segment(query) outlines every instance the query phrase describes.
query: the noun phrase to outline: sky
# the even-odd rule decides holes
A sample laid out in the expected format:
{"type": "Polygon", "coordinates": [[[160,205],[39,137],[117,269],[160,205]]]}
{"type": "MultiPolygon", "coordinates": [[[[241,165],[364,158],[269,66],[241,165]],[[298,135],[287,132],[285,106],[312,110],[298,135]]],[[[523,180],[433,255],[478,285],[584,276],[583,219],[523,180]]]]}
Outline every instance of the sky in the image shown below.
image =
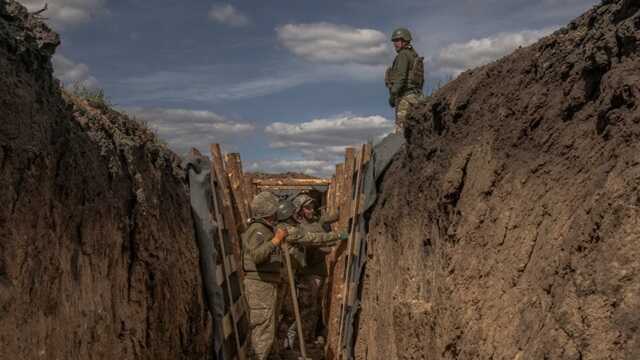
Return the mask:
{"type": "MultiPolygon", "coordinates": [[[[408,27],[413,34],[415,48],[425,59],[427,91],[471,68],[488,63],[508,54],[520,46],[526,46],[551,33],[596,4],[597,0],[327,0],[323,1],[287,0],[178,1],[160,0],[48,0],[47,10],[42,15],[52,27],[61,34],[62,43],[53,59],[55,74],[65,86],[79,85],[103,90],[112,104],[122,111],[146,121],[176,153],[185,154],[192,146],[207,154],[209,143],[220,143],[224,152],[240,152],[246,171],[286,172],[295,171],[317,176],[330,176],[343,156],[345,147],[380,139],[393,130],[394,113],[387,103],[388,92],[384,85],[384,72],[395,56],[388,36],[396,27],[408,27]]],[[[46,0],[18,0],[31,11],[41,10],[46,0]]]]}

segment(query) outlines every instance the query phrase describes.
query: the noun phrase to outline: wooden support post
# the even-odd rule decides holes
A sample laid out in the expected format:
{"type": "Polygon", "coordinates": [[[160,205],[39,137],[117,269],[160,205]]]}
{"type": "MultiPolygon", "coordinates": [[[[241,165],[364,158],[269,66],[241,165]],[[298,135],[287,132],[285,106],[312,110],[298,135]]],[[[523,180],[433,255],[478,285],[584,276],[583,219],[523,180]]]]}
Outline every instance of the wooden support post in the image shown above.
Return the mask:
{"type": "Polygon", "coordinates": [[[342,224],[341,220],[343,217],[343,204],[344,182],[344,164],[336,165],[335,185],[334,208],[335,211],[338,211],[340,216],[339,221],[333,224],[333,230],[335,231],[344,230],[339,228],[342,224]]]}
{"type": "Polygon", "coordinates": [[[244,193],[246,194],[249,207],[248,208],[250,217],[253,215],[251,211],[252,211],[250,205],[253,199],[257,194],[256,186],[253,182],[253,176],[249,174],[244,174],[243,185],[244,189],[244,193]]]}
{"type": "Polygon", "coordinates": [[[341,212],[341,228],[349,230],[349,223],[351,204],[353,193],[353,179],[355,168],[355,152],[353,148],[347,148],[345,152],[345,160],[343,178],[343,188],[341,212]]]}
{"type": "MultiPolygon", "coordinates": [[[[240,341],[240,337],[238,329],[239,314],[234,309],[235,302],[234,300],[230,276],[234,269],[231,268],[228,255],[228,251],[225,242],[225,228],[231,238],[230,228],[226,226],[227,222],[221,211],[221,205],[223,202],[220,198],[225,193],[225,189],[220,179],[226,177],[223,171],[221,173],[220,164],[213,160],[211,163],[211,187],[212,199],[214,210],[214,216],[217,223],[218,236],[220,247],[220,253],[221,266],[228,296],[229,308],[229,312],[235,339],[237,359],[244,359],[245,357],[243,346],[240,341]]],[[[213,144],[211,148],[212,160],[217,156],[213,154],[217,151],[219,155],[219,146],[215,150],[213,144]]],[[[239,298],[242,302],[242,291],[239,298]]]]}
{"type": "Polygon", "coordinates": [[[350,298],[351,282],[349,274],[353,258],[354,245],[356,241],[356,237],[359,236],[358,232],[359,210],[361,199],[361,194],[362,176],[365,156],[365,145],[363,145],[357,155],[356,175],[356,180],[351,207],[351,225],[350,234],[347,245],[345,276],[343,282],[344,286],[343,289],[341,313],[340,317],[338,346],[337,350],[339,359],[344,358],[343,347],[343,339],[346,315],[347,311],[347,305],[350,298]]]}
{"type": "Polygon", "coordinates": [[[232,242],[232,247],[236,263],[241,264],[241,246],[238,229],[237,227],[230,195],[230,189],[221,151],[219,144],[211,144],[210,148],[212,164],[212,177],[214,173],[222,191],[222,202],[223,206],[220,210],[223,215],[224,223],[229,231],[229,235],[232,242]]]}
{"type": "Polygon", "coordinates": [[[242,232],[246,230],[247,222],[250,217],[248,209],[249,205],[244,192],[244,188],[243,184],[244,178],[242,170],[242,166],[240,156],[238,153],[230,153],[225,156],[226,164],[226,168],[231,190],[233,208],[235,209],[235,214],[238,230],[242,232]]]}

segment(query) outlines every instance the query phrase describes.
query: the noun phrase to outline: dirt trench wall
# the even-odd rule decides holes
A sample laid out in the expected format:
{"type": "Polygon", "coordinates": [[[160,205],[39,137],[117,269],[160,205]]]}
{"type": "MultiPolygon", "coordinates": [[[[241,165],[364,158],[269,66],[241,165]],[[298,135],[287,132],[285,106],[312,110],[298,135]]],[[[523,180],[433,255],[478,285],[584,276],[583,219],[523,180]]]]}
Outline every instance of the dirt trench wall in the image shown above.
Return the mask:
{"type": "Polygon", "coordinates": [[[605,2],[554,34],[495,63],[464,73],[415,110],[406,133],[408,144],[389,169],[381,185],[382,195],[372,215],[356,355],[357,359],[640,359],[640,86],[640,6],[636,0],[605,2]]]}
{"type": "Polygon", "coordinates": [[[50,59],[59,39],[14,1],[0,1],[0,359],[205,359],[209,351],[211,323],[204,304],[188,196],[173,154],[158,143],[154,135],[143,126],[111,110],[101,102],[87,102],[71,96],[63,96],[57,82],[53,80],[50,59]]]}

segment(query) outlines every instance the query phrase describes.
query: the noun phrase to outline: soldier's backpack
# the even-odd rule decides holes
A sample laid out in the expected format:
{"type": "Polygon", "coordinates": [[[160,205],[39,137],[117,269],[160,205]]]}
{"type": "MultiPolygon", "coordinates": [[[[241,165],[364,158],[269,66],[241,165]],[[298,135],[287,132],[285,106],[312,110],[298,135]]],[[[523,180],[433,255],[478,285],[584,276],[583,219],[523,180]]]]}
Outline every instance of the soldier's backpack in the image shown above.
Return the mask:
{"type": "Polygon", "coordinates": [[[424,57],[417,56],[414,60],[410,71],[408,75],[408,88],[414,88],[419,90],[423,90],[424,80],[424,57]]]}

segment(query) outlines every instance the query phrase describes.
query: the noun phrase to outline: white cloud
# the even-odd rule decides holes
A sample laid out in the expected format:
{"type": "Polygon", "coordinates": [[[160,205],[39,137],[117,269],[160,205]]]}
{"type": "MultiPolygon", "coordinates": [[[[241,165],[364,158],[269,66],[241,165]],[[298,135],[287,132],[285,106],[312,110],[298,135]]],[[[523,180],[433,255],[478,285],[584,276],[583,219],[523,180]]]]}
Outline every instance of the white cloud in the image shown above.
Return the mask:
{"type": "Polygon", "coordinates": [[[498,59],[510,53],[519,47],[532,44],[542,37],[554,32],[555,28],[546,28],[539,30],[528,30],[510,33],[500,33],[493,36],[479,39],[473,39],[464,43],[454,43],[441,49],[437,55],[431,59],[432,67],[434,71],[456,76],[465,70],[486,64],[498,59]]]}
{"type": "Polygon", "coordinates": [[[238,11],[235,7],[230,4],[214,4],[209,11],[208,16],[210,20],[218,23],[234,27],[240,27],[248,25],[250,22],[249,18],[245,15],[238,11]]]}
{"type": "Polygon", "coordinates": [[[285,149],[297,155],[297,159],[257,163],[256,166],[263,166],[269,171],[293,171],[302,172],[316,176],[329,176],[335,170],[335,164],[342,161],[346,147],[356,147],[363,143],[371,141],[375,143],[384,136],[391,132],[394,124],[389,120],[381,116],[356,116],[349,114],[344,114],[333,117],[313,120],[296,124],[276,122],[271,124],[265,128],[265,133],[271,138],[270,147],[277,149],[285,149]]]}
{"type": "Polygon", "coordinates": [[[96,78],[90,75],[89,67],[83,63],[76,63],[72,61],[64,56],[56,53],[52,58],[52,62],[54,69],[54,75],[61,80],[64,85],[68,87],[73,86],[79,86],[89,88],[97,88],[99,84],[96,78]]]}
{"type": "Polygon", "coordinates": [[[287,24],[276,29],[277,35],[282,45],[298,56],[311,62],[341,64],[386,64],[390,55],[387,37],[382,32],[371,29],[361,29],[328,23],[313,23],[311,24],[287,24]]]}
{"type": "Polygon", "coordinates": [[[349,146],[375,139],[390,132],[393,127],[392,121],[377,115],[364,117],[347,114],[325,119],[316,119],[306,122],[294,124],[277,122],[266,127],[265,133],[273,138],[272,147],[323,148],[338,146],[349,146]]]}
{"type": "Polygon", "coordinates": [[[231,120],[213,112],[202,110],[180,109],[144,108],[133,107],[122,109],[127,113],[146,122],[156,130],[161,139],[166,140],[170,147],[179,153],[183,153],[194,147],[202,151],[208,151],[208,144],[215,143],[228,144],[235,138],[254,132],[255,126],[249,123],[231,120]]]}
{"type": "Polygon", "coordinates": [[[86,23],[98,14],[106,12],[106,0],[19,0],[30,12],[37,11],[43,8],[47,3],[47,10],[41,14],[43,17],[49,19],[54,26],[63,27],[67,25],[74,25],[86,23]]]}

